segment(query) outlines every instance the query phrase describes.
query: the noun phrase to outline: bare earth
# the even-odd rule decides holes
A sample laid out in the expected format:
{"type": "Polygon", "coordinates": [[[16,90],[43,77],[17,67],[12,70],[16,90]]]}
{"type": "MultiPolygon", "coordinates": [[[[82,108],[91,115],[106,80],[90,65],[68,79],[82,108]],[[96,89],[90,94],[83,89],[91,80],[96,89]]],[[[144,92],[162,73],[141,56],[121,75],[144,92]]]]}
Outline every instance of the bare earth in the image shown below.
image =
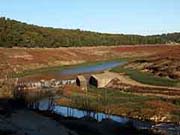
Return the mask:
{"type": "MultiPolygon", "coordinates": [[[[176,98],[180,98],[180,89],[179,87],[175,87],[161,86],[150,85],[141,83],[136,81],[132,79],[128,76],[124,74],[116,73],[110,73],[113,74],[118,74],[118,80],[114,81],[114,80],[107,85],[107,87],[111,88],[120,89],[118,88],[123,89],[127,86],[127,88],[132,88],[136,87],[137,89],[140,88],[138,89],[143,89],[143,88],[148,90],[149,88],[151,92],[152,93],[146,93],[146,92],[145,90],[142,94],[142,92],[139,92],[139,94],[150,95],[158,96],[162,97],[166,97],[171,98],[169,97],[176,98]],[[154,93],[153,95],[153,90],[159,91],[157,90],[161,91],[161,95],[160,93],[156,94],[154,93]],[[170,92],[176,92],[176,94],[170,95],[170,92]]],[[[135,94],[138,91],[134,91],[135,94]]]]}
{"type": "Polygon", "coordinates": [[[177,52],[180,48],[180,46],[176,45],[171,46],[169,45],[154,45],[150,46],[144,45],[139,46],[137,45],[135,46],[118,46],[120,47],[115,46],[103,47],[105,46],[99,47],[86,47],[76,48],[72,47],[68,48],[0,48],[0,70],[6,70],[10,68],[17,72],[24,71],[22,70],[35,69],[45,67],[53,66],[68,65],[77,64],[87,62],[102,60],[114,59],[121,58],[129,58],[142,57],[155,56],[163,54],[167,54],[170,52],[177,52]]]}

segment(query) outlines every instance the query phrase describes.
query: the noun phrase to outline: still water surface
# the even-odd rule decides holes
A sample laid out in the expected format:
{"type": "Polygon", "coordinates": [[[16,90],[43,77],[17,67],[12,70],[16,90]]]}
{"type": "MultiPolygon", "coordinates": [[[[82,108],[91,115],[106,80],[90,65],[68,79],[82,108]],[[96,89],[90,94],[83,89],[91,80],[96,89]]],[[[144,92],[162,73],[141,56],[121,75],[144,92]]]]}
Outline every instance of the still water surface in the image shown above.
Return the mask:
{"type": "Polygon", "coordinates": [[[80,74],[85,73],[98,72],[113,68],[121,65],[125,63],[125,62],[114,61],[110,61],[108,62],[104,62],[100,64],[98,63],[99,64],[88,65],[84,65],[76,67],[72,67],[67,69],[62,70],[57,73],[60,75],[69,75],[80,74]]]}

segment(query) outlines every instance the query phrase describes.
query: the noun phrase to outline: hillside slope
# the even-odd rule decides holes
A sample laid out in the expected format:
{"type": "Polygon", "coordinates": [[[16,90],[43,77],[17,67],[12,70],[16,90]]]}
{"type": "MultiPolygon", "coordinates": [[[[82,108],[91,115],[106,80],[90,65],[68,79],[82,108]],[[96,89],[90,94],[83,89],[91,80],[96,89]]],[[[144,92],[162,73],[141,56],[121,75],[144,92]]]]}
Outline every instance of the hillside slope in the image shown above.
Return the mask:
{"type": "Polygon", "coordinates": [[[50,48],[59,47],[82,46],[86,46],[115,45],[124,45],[145,44],[164,44],[172,42],[179,43],[180,43],[180,33],[165,34],[161,35],[147,36],[131,35],[115,34],[95,33],[97,32],[82,31],[78,29],[77,30],[59,29],[44,27],[37,26],[24,23],[15,20],[11,20],[1,16],[0,21],[0,47],[46,47],[50,48]]]}
{"type": "Polygon", "coordinates": [[[140,70],[144,72],[150,72],[155,75],[161,77],[165,77],[173,79],[180,79],[180,48],[177,47],[176,49],[170,48],[172,49],[166,50],[165,50],[157,54],[150,57],[145,58],[141,58],[140,60],[133,61],[135,62],[128,63],[126,67],[140,70]]]}
{"type": "Polygon", "coordinates": [[[175,45],[169,46],[170,45],[145,46],[141,45],[137,46],[111,46],[105,47],[107,46],[99,47],[80,47],[58,48],[55,49],[51,48],[45,48],[47,49],[41,48],[0,48],[0,71],[4,71],[0,73],[0,77],[2,77],[2,75],[1,74],[7,70],[13,70],[17,72],[21,72],[25,70],[38,69],[36,68],[50,67],[68,65],[69,65],[92,62],[97,61],[101,61],[115,59],[122,59],[127,58],[132,60],[135,58],[146,58],[158,56],[163,56],[167,54],[174,56],[176,53],[178,59],[179,55],[179,51],[180,47],[179,45],[175,45]]]}

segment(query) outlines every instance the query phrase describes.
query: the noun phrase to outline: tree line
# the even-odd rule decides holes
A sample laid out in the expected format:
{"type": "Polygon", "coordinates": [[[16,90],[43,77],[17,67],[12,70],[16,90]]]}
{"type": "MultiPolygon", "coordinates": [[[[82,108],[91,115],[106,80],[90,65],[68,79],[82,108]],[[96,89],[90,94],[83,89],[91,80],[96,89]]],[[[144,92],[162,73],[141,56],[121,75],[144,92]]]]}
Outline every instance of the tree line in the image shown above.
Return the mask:
{"type": "Polygon", "coordinates": [[[180,33],[175,33],[159,35],[149,36],[132,35],[116,34],[96,33],[98,32],[83,31],[79,29],[74,30],[57,28],[43,27],[28,24],[24,23],[18,21],[3,17],[0,17],[0,47],[27,47],[31,48],[36,47],[45,47],[49,48],[64,47],[68,47],[75,46],[73,47],[90,46],[98,46],[103,45],[107,46],[112,45],[126,45],[147,44],[157,44],[176,43],[180,43],[180,33]]]}

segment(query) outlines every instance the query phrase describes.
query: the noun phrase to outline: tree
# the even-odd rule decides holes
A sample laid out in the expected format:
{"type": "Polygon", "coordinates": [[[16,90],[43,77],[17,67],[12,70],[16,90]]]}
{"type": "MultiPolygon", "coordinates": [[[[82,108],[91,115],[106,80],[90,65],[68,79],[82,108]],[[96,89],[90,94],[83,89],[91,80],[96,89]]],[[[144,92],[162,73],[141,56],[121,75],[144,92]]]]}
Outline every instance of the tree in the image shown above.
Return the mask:
{"type": "Polygon", "coordinates": [[[107,46],[112,45],[125,45],[146,44],[164,44],[169,42],[180,43],[180,33],[175,33],[159,35],[149,36],[132,35],[116,34],[109,34],[86,31],[83,31],[79,29],[75,30],[63,29],[59,29],[44,27],[37,26],[24,23],[13,20],[7,19],[3,17],[4,18],[0,18],[0,47],[11,47],[15,46],[20,47],[47,47],[51,48],[60,47],[81,46],[98,46],[103,45],[107,46]]]}

